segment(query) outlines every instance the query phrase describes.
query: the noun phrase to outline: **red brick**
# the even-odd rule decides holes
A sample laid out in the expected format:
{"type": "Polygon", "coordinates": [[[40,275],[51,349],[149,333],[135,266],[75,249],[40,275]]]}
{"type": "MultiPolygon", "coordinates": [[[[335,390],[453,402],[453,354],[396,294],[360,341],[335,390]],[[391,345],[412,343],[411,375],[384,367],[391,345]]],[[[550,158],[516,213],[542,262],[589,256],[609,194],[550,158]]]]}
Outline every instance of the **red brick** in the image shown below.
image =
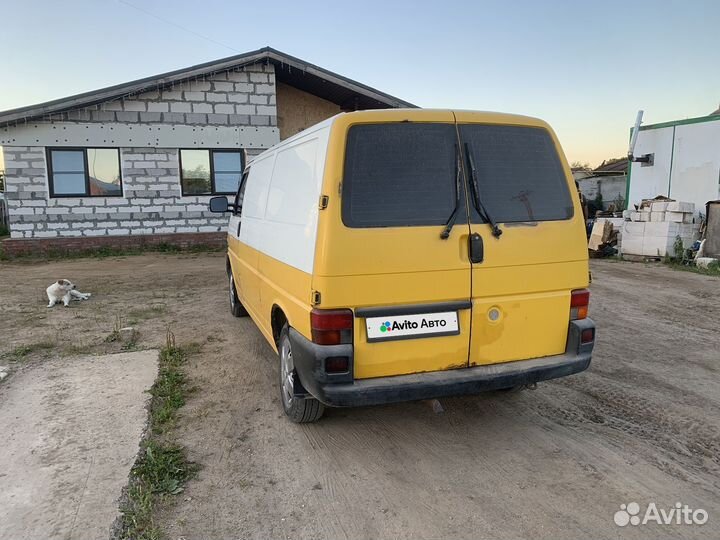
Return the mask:
{"type": "Polygon", "coordinates": [[[144,249],[151,250],[155,247],[162,245],[174,246],[183,249],[187,249],[195,247],[221,248],[226,247],[227,234],[223,232],[212,232],[210,233],[160,234],[146,235],[58,238],[16,239],[7,239],[1,242],[2,253],[11,258],[21,256],[34,255],[38,256],[58,254],[83,253],[91,253],[101,248],[109,247],[121,250],[144,249]]]}

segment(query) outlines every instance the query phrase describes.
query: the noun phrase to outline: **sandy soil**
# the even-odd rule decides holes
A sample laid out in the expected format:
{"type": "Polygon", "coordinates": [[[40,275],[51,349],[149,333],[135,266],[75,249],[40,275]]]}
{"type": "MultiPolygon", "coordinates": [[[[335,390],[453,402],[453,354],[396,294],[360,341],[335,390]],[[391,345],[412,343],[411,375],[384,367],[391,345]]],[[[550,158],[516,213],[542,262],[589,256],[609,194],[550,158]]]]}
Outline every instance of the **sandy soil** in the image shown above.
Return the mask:
{"type": "Polygon", "coordinates": [[[28,266],[0,266],[0,279],[22,305],[8,304],[10,316],[0,320],[1,354],[19,344],[72,332],[96,348],[112,328],[114,318],[132,319],[140,331],[139,347],[161,344],[168,323],[180,342],[202,342],[202,353],[191,360],[188,370],[195,389],[178,426],[180,438],[203,469],[160,520],[170,538],[555,538],[708,538],[720,536],[720,299],[720,279],[650,265],[594,261],[591,312],[598,325],[598,341],[591,370],[573,377],[541,384],[536,391],[441,400],[444,413],[436,413],[430,403],[421,402],[369,408],[330,410],[319,424],[298,426],[285,421],[279,404],[276,357],[249,319],[233,319],[228,311],[222,254],[189,256],[151,255],[118,259],[70,261],[28,266]],[[707,511],[711,519],[704,525],[614,525],[613,516],[623,503],[635,502],[669,508],[678,501],[707,511]],[[69,277],[97,296],[64,312],[45,312],[40,293],[53,278],[69,277]]]}

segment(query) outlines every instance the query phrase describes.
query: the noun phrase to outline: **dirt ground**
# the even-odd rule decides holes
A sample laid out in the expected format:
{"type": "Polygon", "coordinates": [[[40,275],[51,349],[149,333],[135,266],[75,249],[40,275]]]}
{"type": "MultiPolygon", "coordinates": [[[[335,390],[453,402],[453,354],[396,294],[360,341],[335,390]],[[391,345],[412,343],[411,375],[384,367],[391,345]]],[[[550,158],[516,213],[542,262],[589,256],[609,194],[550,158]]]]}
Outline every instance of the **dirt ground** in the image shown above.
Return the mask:
{"type": "Polygon", "coordinates": [[[319,424],[297,426],[284,419],[279,402],[277,359],[249,319],[233,319],[228,310],[222,254],[160,255],[0,266],[5,311],[0,321],[0,356],[20,346],[49,340],[57,346],[54,353],[40,347],[13,364],[41,370],[48,354],[75,355],[62,339],[72,335],[86,349],[108,349],[104,340],[120,319],[139,328],[138,348],[160,346],[168,324],[180,342],[201,342],[202,352],[191,359],[187,370],[195,389],[182,413],[178,435],[202,470],[159,519],[169,538],[540,538],[718,538],[720,530],[720,279],[650,265],[593,261],[591,314],[598,326],[598,340],[590,370],[572,377],[540,384],[535,391],[441,400],[444,413],[437,413],[428,401],[368,408],[329,410],[319,424]],[[677,501],[709,513],[706,525],[615,525],[613,515],[630,501],[670,509],[677,501]],[[66,309],[45,310],[42,294],[49,281],[67,277],[95,295],[91,300],[66,309]]]}

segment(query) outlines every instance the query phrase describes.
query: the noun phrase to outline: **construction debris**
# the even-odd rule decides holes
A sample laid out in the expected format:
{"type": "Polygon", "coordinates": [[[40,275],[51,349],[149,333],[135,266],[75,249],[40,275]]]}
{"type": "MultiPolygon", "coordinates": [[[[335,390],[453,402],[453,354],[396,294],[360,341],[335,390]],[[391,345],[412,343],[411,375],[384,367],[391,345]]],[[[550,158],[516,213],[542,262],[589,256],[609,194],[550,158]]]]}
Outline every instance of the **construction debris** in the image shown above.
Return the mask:
{"type": "MultiPolygon", "coordinates": [[[[642,259],[653,258],[678,257],[690,261],[693,252],[698,252],[695,258],[703,257],[702,249],[698,250],[700,244],[696,242],[701,235],[704,220],[695,218],[695,203],[674,200],[663,196],[644,200],[633,209],[622,211],[622,217],[602,217],[598,214],[589,237],[588,246],[590,256],[595,258],[613,255],[619,252],[623,256],[642,259]]],[[[720,203],[716,207],[720,216],[720,203]]]]}
{"type": "Polygon", "coordinates": [[[610,217],[606,218],[602,217],[598,217],[595,221],[589,238],[588,247],[590,256],[594,258],[609,256],[616,254],[618,245],[621,241],[622,236],[621,229],[624,219],[620,218],[610,217]]]}
{"type": "Polygon", "coordinates": [[[588,248],[593,251],[597,251],[603,245],[609,243],[613,230],[613,224],[603,219],[599,219],[595,221],[589,240],[588,248]]]}
{"type": "Polygon", "coordinates": [[[619,251],[624,255],[657,258],[682,255],[686,249],[690,249],[698,237],[699,229],[699,223],[694,223],[694,203],[676,201],[661,196],[654,199],[643,200],[636,211],[629,213],[630,221],[625,221],[622,226],[622,244],[619,251]]]}

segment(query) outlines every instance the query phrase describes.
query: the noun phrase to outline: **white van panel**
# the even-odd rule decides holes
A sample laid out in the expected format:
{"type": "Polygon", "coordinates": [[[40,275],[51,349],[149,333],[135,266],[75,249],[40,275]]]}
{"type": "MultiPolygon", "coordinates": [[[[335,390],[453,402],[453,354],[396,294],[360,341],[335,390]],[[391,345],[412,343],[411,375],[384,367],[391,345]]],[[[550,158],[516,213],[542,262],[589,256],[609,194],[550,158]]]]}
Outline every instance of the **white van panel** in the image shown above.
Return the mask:
{"type": "Polygon", "coordinates": [[[267,197],[275,158],[274,154],[268,154],[263,159],[254,162],[246,180],[247,184],[243,198],[239,240],[249,246],[259,250],[258,241],[261,236],[262,227],[267,201],[267,197]]]}
{"type": "Polygon", "coordinates": [[[274,154],[269,154],[265,159],[253,162],[247,181],[248,183],[244,194],[242,214],[243,218],[247,217],[251,218],[262,219],[264,218],[267,201],[267,197],[275,158],[274,154]]]}
{"type": "Polygon", "coordinates": [[[269,221],[294,225],[303,225],[311,222],[317,218],[319,190],[315,173],[317,145],[315,138],[290,147],[277,151],[268,200],[265,217],[269,221]]]}
{"type": "Polygon", "coordinates": [[[307,273],[312,273],[313,269],[318,219],[318,207],[321,190],[330,129],[329,125],[296,136],[267,151],[251,162],[243,208],[240,241],[271,257],[307,273]]]}

